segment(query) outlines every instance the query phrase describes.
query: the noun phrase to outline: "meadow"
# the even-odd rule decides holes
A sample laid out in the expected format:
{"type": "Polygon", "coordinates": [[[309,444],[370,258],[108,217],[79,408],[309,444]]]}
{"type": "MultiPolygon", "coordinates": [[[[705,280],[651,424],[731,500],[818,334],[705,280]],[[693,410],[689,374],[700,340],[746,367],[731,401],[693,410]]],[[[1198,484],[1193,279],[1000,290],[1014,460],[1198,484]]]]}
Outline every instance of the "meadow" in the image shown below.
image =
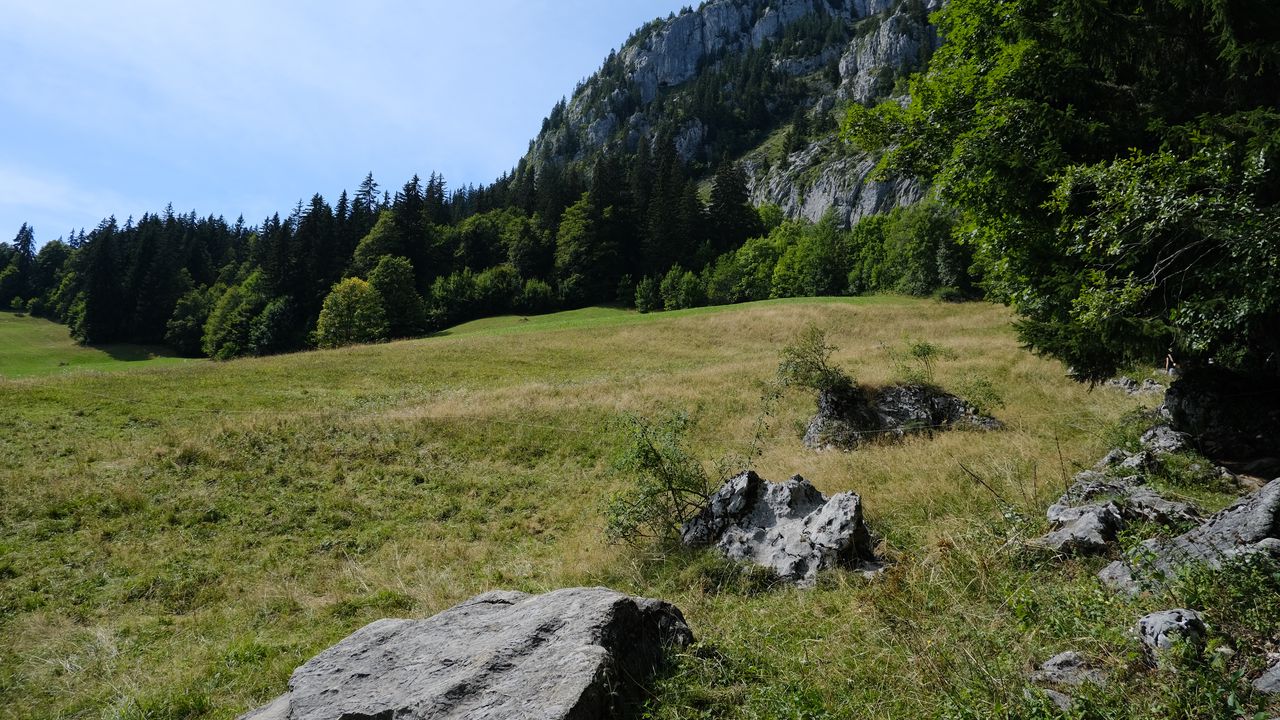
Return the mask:
{"type": "Polygon", "coordinates": [[[0,310],[0,378],[14,378],[61,374],[83,370],[110,371],[186,362],[190,361],[173,357],[165,348],[124,344],[87,347],[76,344],[69,336],[67,327],[45,319],[0,310]]]}
{"type": "MultiPolygon", "coordinates": [[[[568,586],[599,585],[672,601],[683,610],[699,641],[655,682],[650,717],[774,718],[1040,717],[1022,694],[1032,665],[1066,648],[1087,652],[1114,667],[1119,678],[1098,702],[1138,717],[1189,717],[1197,698],[1222,705],[1221,684],[1208,684],[1161,701],[1174,676],[1142,668],[1127,630],[1141,613],[1182,597],[1117,598],[1092,580],[1105,559],[1053,559],[1028,549],[1027,540],[1045,529],[1044,509],[1078,471],[1126,438],[1126,421],[1145,401],[1071,382],[1060,364],[1021,350],[1002,306],[879,297],[761,303],[648,315],[609,309],[479,321],[421,340],[222,363],[199,362],[0,380],[0,718],[231,718],[280,694],[295,666],[373,619],[428,616],[480,592],[501,588],[540,592],[568,586]],[[704,555],[663,557],[603,542],[604,503],[628,481],[610,465],[620,443],[612,422],[625,412],[647,416],[686,410],[695,418],[689,444],[707,463],[743,451],[761,416],[761,382],[773,378],[780,349],[808,322],[826,329],[838,362],[868,385],[895,380],[891,351],[908,339],[928,340],[955,353],[937,368],[937,383],[952,390],[987,380],[1003,398],[1003,432],[948,432],[844,453],[805,451],[799,440],[814,398],[790,393],[774,408],[753,468],[771,480],[802,474],[827,493],[857,490],[892,567],[878,579],[832,571],[812,591],[773,586],[704,555]]],[[[1228,496],[1198,488],[1170,488],[1216,507],[1228,496]]]]}

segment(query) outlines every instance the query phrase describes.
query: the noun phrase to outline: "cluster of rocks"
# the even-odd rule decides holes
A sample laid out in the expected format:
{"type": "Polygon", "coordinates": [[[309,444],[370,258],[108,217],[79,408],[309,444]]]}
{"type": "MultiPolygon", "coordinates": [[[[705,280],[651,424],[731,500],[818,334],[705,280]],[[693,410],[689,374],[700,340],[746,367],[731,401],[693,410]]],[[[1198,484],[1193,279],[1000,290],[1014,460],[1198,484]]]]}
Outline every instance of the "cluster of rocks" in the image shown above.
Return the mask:
{"type": "Polygon", "coordinates": [[[874,553],[874,540],[864,521],[861,499],[856,493],[846,492],[826,498],[809,481],[798,475],[783,483],[771,483],[749,471],[727,481],[711,498],[703,511],[682,527],[683,544],[693,548],[713,547],[729,560],[750,563],[770,570],[781,579],[802,586],[812,586],[819,571],[835,567],[844,567],[873,572],[882,567],[874,553]]]}
{"type": "MultiPolygon", "coordinates": [[[[662,662],[667,651],[689,645],[694,638],[679,609],[663,601],[631,597],[603,588],[575,588],[534,596],[516,592],[494,592],[481,595],[425,620],[381,620],[364,627],[295,670],[290,679],[288,692],[269,704],[242,716],[239,720],[320,720],[462,718],[521,718],[553,720],[617,717],[635,701],[640,686],[662,662]]],[[[749,471],[728,481],[710,500],[704,512],[684,525],[683,542],[693,547],[713,547],[731,560],[759,565],[800,586],[812,586],[818,571],[839,566],[874,571],[881,567],[873,552],[873,539],[864,522],[860,496],[850,492],[826,498],[801,476],[776,485],[749,471]]]]}
{"type": "MultiPolygon", "coordinates": [[[[1152,662],[1159,663],[1167,652],[1179,644],[1186,646],[1193,654],[1203,653],[1209,635],[1204,616],[1196,610],[1181,608],[1152,613],[1140,618],[1134,628],[1133,633],[1152,662]]],[[[1069,711],[1075,700],[1073,694],[1077,693],[1086,685],[1105,686],[1110,674],[1077,651],[1066,651],[1044,662],[1029,678],[1032,685],[1063,711],[1069,711]]],[[[1259,692],[1269,694],[1280,693],[1280,659],[1275,659],[1270,668],[1253,681],[1253,687],[1259,692]]]]}
{"type": "Polygon", "coordinates": [[[1178,568],[1197,563],[1219,568],[1225,561],[1250,553],[1268,553],[1280,558],[1280,478],[1225,509],[1213,515],[1192,530],[1172,538],[1154,538],[1144,541],[1127,559],[1114,562],[1100,572],[1099,577],[1106,586],[1135,595],[1144,584],[1157,585],[1175,574],[1178,568]]]}
{"type": "Polygon", "coordinates": [[[1127,376],[1120,376],[1103,382],[1104,386],[1122,391],[1131,396],[1161,395],[1166,392],[1165,386],[1150,378],[1144,380],[1140,383],[1136,380],[1127,376]]]}
{"type": "Polygon", "coordinates": [[[577,588],[533,596],[509,591],[484,594],[425,620],[381,620],[364,627],[295,670],[289,682],[289,692],[268,705],[242,716],[240,720],[316,720],[468,718],[559,720],[616,717],[643,680],[658,666],[667,650],[689,644],[693,637],[680,611],[668,603],[624,595],[604,588],[577,588]]]}
{"type": "Polygon", "coordinates": [[[859,387],[846,392],[822,391],[818,397],[818,412],[809,422],[803,442],[808,449],[818,450],[835,449],[847,451],[869,441],[886,438],[900,438],[912,434],[959,428],[994,430],[1004,427],[999,421],[981,413],[972,403],[928,385],[904,384],[887,386],[870,395],[859,387]]]}
{"type": "Polygon", "coordinates": [[[1132,453],[1119,449],[1111,451],[1092,469],[1077,474],[1072,485],[1046,512],[1052,528],[1038,543],[1063,553],[1084,554],[1106,552],[1117,539],[1118,535],[1130,522],[1145,521],[1172,527],[1184,526],[1201,520],[1198,511],[1189,504],[1165,498],[1146,484],[1146,474],[1158,468],[1162,456],[1188,448],[1189,438],[1163,425],[1149,429],[1141,438],[1142,450],[1132,453]]]}

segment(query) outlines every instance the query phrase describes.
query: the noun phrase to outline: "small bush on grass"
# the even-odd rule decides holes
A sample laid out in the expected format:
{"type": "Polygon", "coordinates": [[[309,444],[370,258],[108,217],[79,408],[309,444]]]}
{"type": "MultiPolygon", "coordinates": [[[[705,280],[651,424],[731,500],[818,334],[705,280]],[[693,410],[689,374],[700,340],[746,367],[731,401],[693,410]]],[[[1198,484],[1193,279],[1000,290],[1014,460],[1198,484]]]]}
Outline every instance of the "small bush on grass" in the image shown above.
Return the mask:
{"type": "Polygon", "coordinates": [[[632,415],[624,416],[618,424],[624,436],[624,444],[614,463],[615,470],[629,475],[633,480],[631,487],[613,498],[606,510],[606,537],[610,542],[637,545],[652,543],[663,549],[678,547],[682,523],[701,512],[713,490],[711,482],[701,464],[687,449],[686,434],[691,420],[686,413],[676,413],[655,421],[632,415]]]}

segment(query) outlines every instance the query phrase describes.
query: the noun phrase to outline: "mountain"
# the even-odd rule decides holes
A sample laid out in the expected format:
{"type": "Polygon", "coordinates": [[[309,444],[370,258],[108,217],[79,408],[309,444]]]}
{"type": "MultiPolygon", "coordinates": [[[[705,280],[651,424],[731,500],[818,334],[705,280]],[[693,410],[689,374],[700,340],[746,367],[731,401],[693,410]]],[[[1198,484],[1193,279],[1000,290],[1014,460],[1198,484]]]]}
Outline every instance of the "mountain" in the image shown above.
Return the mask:
{"type": "Polygon", "coordinates": [[[816,221],[833,209],[842,225],[919,199],[922,189],[909,181],[869,182],[873,159],[842,147],[833,136],[839,109],[847,102],[870,104],[902,93],[902,78],[924,65],[940,40],[927,18],[941,0],[715,0],[642,27],[566,100],[555,106],[517,172],[542,171],[548,166],[587,165],[598,151],[634,153],[642,141],[652,143],[665,136],[671,139],[682,158],[704,174],[723,159],[742,160],[753,202],[778,204],[788,216],[816,221]]]}

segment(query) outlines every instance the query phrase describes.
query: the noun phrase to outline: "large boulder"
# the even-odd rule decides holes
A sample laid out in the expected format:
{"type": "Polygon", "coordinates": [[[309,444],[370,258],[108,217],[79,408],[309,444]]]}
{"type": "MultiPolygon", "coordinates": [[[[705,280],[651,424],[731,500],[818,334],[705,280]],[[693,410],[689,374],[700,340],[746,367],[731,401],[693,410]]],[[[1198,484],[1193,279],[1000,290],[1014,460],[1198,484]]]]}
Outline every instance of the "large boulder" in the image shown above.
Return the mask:
{"type": "Polygon", "coordinates": [[[465,718],[469,720],[519,718],[554,720],[614,717],[635,687],[659,665],[667,648],[689,644],[693,638],[679,610],[668,603],[624,595],[604,588],[579,588],[532,596],[516,592],[494,592],[482,595],[425,620],[381,620],[368,625],[295,670],[286,693],[271,704],[242,716],[241,720],[317,720],[465,718]]]}
{"type": "Polygon", "coordinates": [[[877,568],[872,538],[864,522],[860,497],[852,492],[841,493],[827,499],[808,481],[797,475],[785,483],[770,483],[753,472],[746,472],[730,480],[715,493],[702,513],[685,524],[682,530],[683,543],[691,547],[713,546],[730,560],[750,563],[770,569],[782,579],[804,586],[812,585],[819,571],[837,566],[869,569],[877,568]]]}
{"type": "Polygon", "coordinates": [[[993,430],[1003,427],[999,421],[980,412],[975,406],[960,398],[928,385],[907,384],[884,387],[870,397],[860,389],[842,393],[821,392],[818,398],[818,413],[809,423],[804,439],[805,446],[815,450],[834,449],[851,450],[866,441],[878,438],[900,438],[910,434],[957,428],[993,430]]]}
{"type": "Polygon", "coordinates": [[[1280,478],[1228,508],[1212,516],[1192,530],[1172,539],[1151,539],[1143,542],[1134,554],[1133,561],[1118,561],[1105,568],[1099,575],[1103,582],[1114,589],[1135,593],[1140,589],[1140,580],[1157,583],[1174,574],[1179,567],[1194,563],[1204,563],[1218,568],[1223,561],[1249,552],[1268,552],[1280,555],[1280,478]]]}

